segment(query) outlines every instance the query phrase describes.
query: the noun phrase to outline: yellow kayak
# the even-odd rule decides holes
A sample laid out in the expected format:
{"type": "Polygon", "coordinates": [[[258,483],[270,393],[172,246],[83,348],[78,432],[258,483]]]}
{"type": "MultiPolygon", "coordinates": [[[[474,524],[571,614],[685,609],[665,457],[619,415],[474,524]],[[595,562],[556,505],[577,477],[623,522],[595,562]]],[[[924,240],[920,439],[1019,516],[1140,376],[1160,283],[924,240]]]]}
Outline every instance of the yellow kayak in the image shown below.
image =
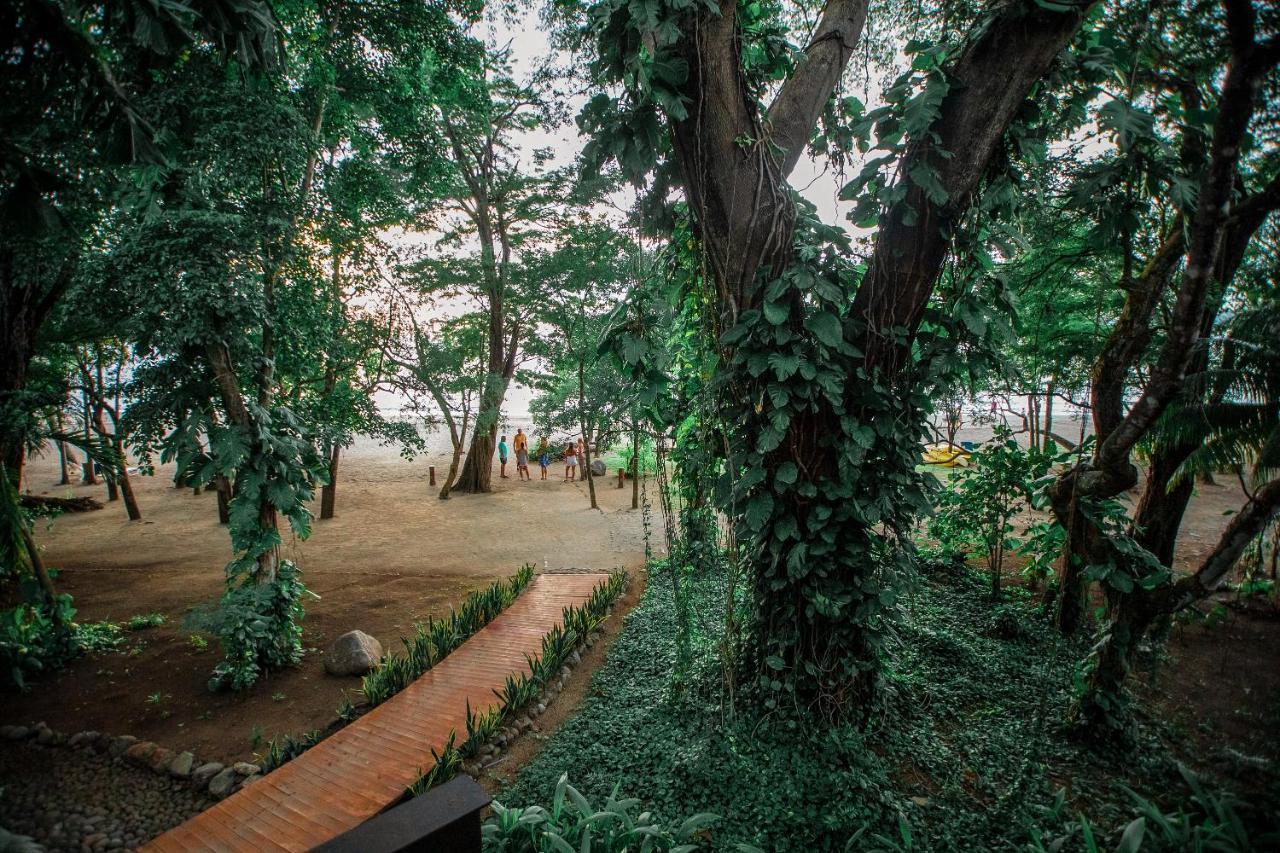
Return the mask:
{"type": "Polygon", "coordinates": [[[939,465],[945,467],[966,467],[970,464],[971,454],[958,447],[952,447],[945,444],[936,444],[925,448],[922,455],[925,464],[939,465]]]}

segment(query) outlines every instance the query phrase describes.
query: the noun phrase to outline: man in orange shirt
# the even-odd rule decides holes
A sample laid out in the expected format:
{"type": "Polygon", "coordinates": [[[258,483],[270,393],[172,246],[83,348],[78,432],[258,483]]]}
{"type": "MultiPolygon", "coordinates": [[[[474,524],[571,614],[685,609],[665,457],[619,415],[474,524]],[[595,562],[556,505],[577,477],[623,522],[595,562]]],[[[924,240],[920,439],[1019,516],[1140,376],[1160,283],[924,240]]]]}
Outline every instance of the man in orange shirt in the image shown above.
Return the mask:
{"type": "Polygon", "coordinates": [[[516,457],[517,473],[520,480],[526,480],[531,479],[528,468],[528,443],[527,436],[523,433],[522,429],[517,429],[513,442],[516,457]]]}

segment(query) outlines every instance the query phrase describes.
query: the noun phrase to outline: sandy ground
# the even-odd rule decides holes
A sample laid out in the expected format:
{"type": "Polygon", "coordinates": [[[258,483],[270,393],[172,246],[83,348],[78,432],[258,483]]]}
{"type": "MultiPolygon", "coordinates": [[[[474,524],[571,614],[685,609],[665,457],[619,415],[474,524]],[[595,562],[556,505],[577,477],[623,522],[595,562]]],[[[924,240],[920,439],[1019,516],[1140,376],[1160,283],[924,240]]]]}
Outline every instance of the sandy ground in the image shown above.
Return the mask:
{"type": "MultiPolygon", "coordinates": [[[[585,484],[564,484],[559,477],[526,483],[494,476],[495,491],[488,495],[458,495],[441,502],[428,484],[429,463],[443,476],[448,460],[438,453],[406,462],[394,449],[361,440],[344,455],[340,469],[336,518],[316,524],[307,542],[287,535],[285,553],[303,568],[305,582],[321,599],[308,603],[303,643],[310,650],[302,667],[273,675],[242,696],[210,695],[203,684],[218,658],[216,642],[203,650],[194,647],[182,620],[191,607],[216,600],[223,586],[223,567],[232,555],[227,529],[217,523],[215,496],[171,487],[172,467],[162,466],[154,477],[134,478],[144,520],[129,523],[119,502],[101,511],[61,516],[38,534],[47,564],[60,569],[59,588],[74,595],[78,621],[123,621],[136,614],[158,612],[167,617],[165,626],[129,634],[125,652],[83,658],[24,697],[6,697],[0,722],[43,721],[63,732],[91,729],[146,738],[211,759],[246,758],[274,734],[321,728],[331,720],[343,689],[358,689],[358,678],[339,679],[324,674],[321,650],[335,637],[356,627],[378,638],[389,651],[412,631],[414,621],[444,613],[470,592],[531,562],[540,569],[641,567],[645,558],[642,512],[630,510],[630,488],[618,490],[615,481],[598,481],[599,510],[590,509],[585,484]]],[[[104,496],[104,487],[58,487],[56,454],[31,461],[24,486],[34,494],[104,496]]]]}

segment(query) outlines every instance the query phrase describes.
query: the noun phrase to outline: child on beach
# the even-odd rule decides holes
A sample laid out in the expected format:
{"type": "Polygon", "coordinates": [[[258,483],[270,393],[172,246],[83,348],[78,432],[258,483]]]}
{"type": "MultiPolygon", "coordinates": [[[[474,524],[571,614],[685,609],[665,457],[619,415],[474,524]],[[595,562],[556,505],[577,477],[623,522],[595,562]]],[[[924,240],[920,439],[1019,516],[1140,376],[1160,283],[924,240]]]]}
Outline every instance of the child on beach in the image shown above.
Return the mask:
{"type": "Polygon", "coordinates": [[[508,478],[508,475],[505,473],[508,460],[508,448],[506,442],[507,437],[503,434],[498,445],[498,452],[500,464],[500,478],[508,478]]]}
{"type": "Polygon", "coordinates": [[[550,448],[544,436],[541,440],[537,449],[537,456],[541,471],[541,480],[546,481],[548,472],[550,448]]]}

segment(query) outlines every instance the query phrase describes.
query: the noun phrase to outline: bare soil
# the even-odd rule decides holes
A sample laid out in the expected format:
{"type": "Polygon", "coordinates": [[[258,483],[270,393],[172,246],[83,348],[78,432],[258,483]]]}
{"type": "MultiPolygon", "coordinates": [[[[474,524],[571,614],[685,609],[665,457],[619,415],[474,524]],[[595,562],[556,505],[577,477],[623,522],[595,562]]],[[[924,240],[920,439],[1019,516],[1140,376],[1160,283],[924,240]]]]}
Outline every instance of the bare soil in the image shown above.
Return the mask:
{"type": "MultiPolygon", "coordinates": [[[[387,650],[398,648],[417,620],[444,614],[470,593],[530,562],[540,569],[642,567],[644,560],[643,514],[630,508],[631,493],[606,480],[596,482],[601,510],[590,509],[585,483],[564,484],[559,477],[523,483],[494,474],[493,494],[458,495],[441,502],[428,484],[429,463],[443,476],[448,461],[439,455],[408,463],[392,449],[361,440],[344,456],[340,469],[336,518],[316,523],[307,542],[286,536],[285,554],[302,568],[306,584],[320,599],[307,604],[303,641],[308,653],[301,667],[273,673],[242,694],[210,693],[205,683],[220,657],[216,641],[197,649],[183,620],[194,607],[216,601],[232,551],[227,529],[217,523],[216,496],[172,488],[172,468],[161,465],[156,476],[134,478],[144,520],[129,523],[120,502],[94,512],[62,515],[37,533],[48,565],[59,568],[58,588],[74,596],[78,622],[125,621],[136,614],[161,613],[163,626],[127,633],[121,652],[87,655],[20,696],[5,695],[0,723],[44,722],[59,731],[97,730],[113,734],[130,734],[213,761],[249,760],[272,736],[326,727],[332,720],[343,691],[358,690],[359,678],[336,678],[323,672],[323,650],[338,635],[357,628],[377,637],[387,650]]],[[[55,455],[31,462],[23,486],[35,495],[104,497],[104,487],[58,487],[55,455]]]]}

